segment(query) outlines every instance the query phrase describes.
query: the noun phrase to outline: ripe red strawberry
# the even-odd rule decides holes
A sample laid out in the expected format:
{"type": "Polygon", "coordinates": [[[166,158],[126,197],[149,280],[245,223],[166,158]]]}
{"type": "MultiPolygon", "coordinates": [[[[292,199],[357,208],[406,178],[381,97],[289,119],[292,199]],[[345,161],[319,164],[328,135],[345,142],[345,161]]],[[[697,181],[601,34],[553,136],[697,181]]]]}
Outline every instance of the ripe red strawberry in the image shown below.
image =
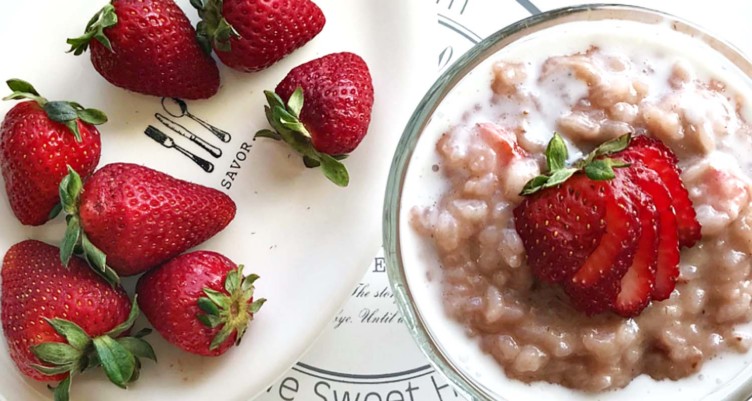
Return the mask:
{"type": "Polygon", "coordinates": [[[22,224],[35,226],[44,224],[60,211],[54,209],[59,203],[58,187],[67,172],[67,165],[77,169],[86,178],[94,171],[99,161],[101,152],[100,134],[94,125],[102,124],[108,120],[103,112],[93,109],[85,109],[75,102],[49,101],[39,95],[32,85],[24,81],[14,79],[6,82],[14,93],[4,99],[31,99],[15,106],[7,113],[0,129],[0,164],[11,209],[22,224]]]}
{"type": "Polygon", "coordinates": [[[261,130],[255,135],[284,141],[301,154],[307,167],[322,167],[324,174],[337,185],[346,186],[350,180],[347,171],[339,161],[358,146],[368,131],[374,99],[372,82],[368,67],[361,57],[347,52],[328,55],[301,65],[290,71],[277,87],[275,93],[265,92],[269,104],[266,108],[267,119],[274,130],[261,130]],[[282,99],[288,99],[286,105],[282,99]]]}
{"type": "Polygon", "coordinates": [[[226,227],[235,216],[236,204],[225,194],[217,190],[177,179],[163,173],[135,164],[117,163],[104,166],[93,174],[83,187],[79,177],[73,170],[61,185],[61,201],[68,218],[68,227],[61,251],[63,262],[69,259],[76,245],[80,245],[90,264],[110,281],[117,281],[117,275],[135,275],[158,265],[207,240],[226,227]]]}
{"type": "Polygon", "coordinates": [[[680,181],[675,156],[659,142],[648,138],[627,135],[605,143],[572,166],[566,167],[567,151],[561,136],[555,134],[546,151],[549,172],[529,181],[521,193],[528,197],[514,210],[516,227],[527,253],[528,263],[536,277],[543,281],[562,284],[573,305],[589,315],[610,310],[625,317],[635,316],[648,306],[651,300],[662,300],[669,297],[675,286],[679,273],[680,219],[684,219],[685,239],[692,244],[699,239],[699,228],[686,190],[680,181]]]}
{"type": "Polygon", "coordinates": [[[221,61],[226,65],[239,71],[250,72],[263,70],[304,45],[321,32],[326,22],[324,15],[318,6],[309,0],[289,0],[282,2],[274,2],[258,0],[196,0],[191,3],[197,8],[202,19],[197,28],[198,39],[208,54],[213,47],[221,61]]]}
{"type": "Polygon", "coordinates": [[[640,231],[638,210],[634,202],[633,188],[620,178],[615,180],[617,174],[613,168],[624,166],[610,158],[596,158],[624,149],[628,144],[629,138],[608,142],[597,149],[575,167],[566,167],[568,152],[563,140],[559,135],[555,134],[546,151],[549,173],[535,178],[526,185],[522,193],[526,198],[514,211],[516,227],[526,251],[529,265],[534,273],[540,280],[562,284],[576,307],[589,314],[599,313],[612,307],[615,298],[619,291],[619,282],[631,265],[640,231]]]}
{"type": "Polygon", "coordinates": [[[688,193],[681,180],[680,176],[681,172],[677,166],[678,159],[666,146],[659,141],[645,136],[636,136],[631,147],[618,156],[629,162],[638,160],[647,167],[657,172],[663,182],[666,186],[672,198],[672,204],[676,214],[680,246],[685,247],[692,247],[701,237],[701,227],[696,218],[696,214],[688,193]]]}
{"type": "Polygon", "coordinates": [[[253,275],[244,278],[242,265],[238,266],[226,257],[214,252],[198,251],[180,256],[142,276],[137,284],[138,302],[145,315],[159,333],[169,342],[188,352],[206,356],[217,356],[223,354],[233,345],[239,343],[248,325],[265,301],[264,299],[253,300],[254,282],[259,276],[253,275]]]}
{"type": "Polygon", "coordinates": [[[138,314],[137,304],[131,304],[123,288],[110,286],[90,270],[84,261],[73,257],[67,269],[61,265],[58,248],[36,241],[28,240],[14,245],[4,256],[2,268],[2,325],[11,358],[23,374],[37,381],[62,381],[55,390],[55,399],[67,399],[72,377],[85,369],[101,365],[112,382],[121,387],[137,379],[140,366],[139,357],[155,360],[153,348],[141,338],[148,333],[148,329],[130,337],[121,337],[132,325],[138,314]]]}
{"type": "Polygon", "coordinates": [[[106,80],[115,85],[135,92],[156,96],[189,99],[202,99],[211,97],[218,91],[220,82],[218,69],[213,59],[202,50],[196,38],[196,32],[182,10],[171,0],[113,0],[92,18],[87,25],[84,35],[67,41],[75,55],[80,55],[91,46],[91,60],[94,67],[106,80]]]}

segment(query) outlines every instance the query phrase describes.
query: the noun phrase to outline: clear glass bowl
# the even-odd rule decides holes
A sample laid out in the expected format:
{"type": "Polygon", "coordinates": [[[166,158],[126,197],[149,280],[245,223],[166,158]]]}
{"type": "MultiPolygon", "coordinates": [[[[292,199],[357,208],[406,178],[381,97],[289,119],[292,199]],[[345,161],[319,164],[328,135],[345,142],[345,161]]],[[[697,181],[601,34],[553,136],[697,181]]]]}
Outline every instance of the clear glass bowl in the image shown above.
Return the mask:
{"type": "MultiPolygon", "coordinates": [[[[440,76],[421,101],[408,123],[393,159],[386,193],[383,227],[384,241],[389,277],[399,307],[406,323],[416,342],[437,370],[443,373],[461,394],[469,400],[506,400],[460,368],[435,336],[417,306],[406,277],[406,272],[401,248],[400,223],[403,216],[401,203],[405,178],[420,137],[438,107],[460,80],[482,62],[510,44],[538,31],[567,22],[615,19],[653,24],[669,22],[674,30],[690,35],[704,42],[729,60],[748,78],[752,78],[752,63],[732,46],[704,31],[698,26],[668,14],[644,8],[617,4],[592,4],[552,10],[524,19],[497,32],[481,42],[465,54],[440,76]]],[[[752,392],[752,365],[748,365],[730,380],[703,397],[702,400],[748,400],[752,392]]],[[[681,399],[687,399],[685,393],[681,399]]]]}

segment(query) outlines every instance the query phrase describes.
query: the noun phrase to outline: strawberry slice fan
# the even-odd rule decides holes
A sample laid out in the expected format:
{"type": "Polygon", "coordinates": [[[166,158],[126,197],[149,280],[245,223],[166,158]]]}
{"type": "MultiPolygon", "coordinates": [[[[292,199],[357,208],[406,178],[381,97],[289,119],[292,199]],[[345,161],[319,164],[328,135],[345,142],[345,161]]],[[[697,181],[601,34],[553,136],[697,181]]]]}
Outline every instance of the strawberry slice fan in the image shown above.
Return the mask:
{"type": "Polygon", "coordinates": [[[646,136],[625,135],[602,144],[581,160],[567,166],[568,151],[563,138],[556,132],[546,148],[547,172],[530,180],[520,193],[526,198],[514,211],[516,229],[522,240],[532,272],[540,281],[563,288],[573,307],[589,315],[610,311],[625,317],[635,317],[652,302],[668,299],[678,280],[680,247],[693,247],[701,237],[701,229],[688,193],[681,180],[676,156],[661,142],[646,136]]]}

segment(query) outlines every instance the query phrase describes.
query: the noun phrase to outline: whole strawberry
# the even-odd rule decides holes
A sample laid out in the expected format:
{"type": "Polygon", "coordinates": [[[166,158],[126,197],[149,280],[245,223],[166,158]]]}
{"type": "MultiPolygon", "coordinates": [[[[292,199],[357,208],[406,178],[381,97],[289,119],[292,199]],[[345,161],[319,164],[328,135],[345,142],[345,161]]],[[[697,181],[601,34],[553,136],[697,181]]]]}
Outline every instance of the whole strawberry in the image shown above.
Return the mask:
{"type": "Polygon", "coordinates": [[[356,54],[344,52],[328,55],[301,65],[291,70],[275,89],[275,93],[265,92],[269,105],[265,107],[267,119],[274,130],[261,130],[255,135],[284,141],[301,154],[307,167],[321,167],[328,179],[340,186],[345,186],[350,182],[346,168],[338,161],[344,158],[358,146],[368,131],[374,99],[372,80],[367,64],[356,54]],[[288,99],[286,105],[282,99],[288,99]]]}
{"type": "Polygon", "coordinates": [[[93,109],[86,109],[77,103],[64,101],[50,101],[40,96],[31,84],[21,80],[13,79],[6,82],[14,93],[3,99],[31,99],[15,106],[7,113],[0,129],[0,164],[11,209],[22,224],[38,226],[45,223],[58,212],[59,199],[58,190],[60,182],[67,174],[67,166],[71,166],[87,178],[93,171],[99,162],[101,151],[100,134],[94,125],[102,124],[108,120],[103,112],[93,109]]]}
{"type": "Polygon", "coordinates": [[[265,69],[308,42],[322,31],[326,21],[324,15],[318,6],[309,0],[290,0],[282,2],[259,0],[197,0],[192,2],[197,9],[202,20],[197,27],[198,40],[209,54],[213,47],[221,61],[227,66],[240,71],[251,72],[265,69]]]}
{"type": "Polygon", "coordinates": [[[91,48],[91,60],[94,67],[106,80],[115,85],[136,92],[155,96],[191,99],[204,99],[213,96],[218,90],[220,82],[218,69],[213,59],[201,49],[196,39],[196,32],[182,10],[171,0],[113,0],[90,20],[86,27],[84,35],[67,41],[76,56],[91,48]]]}
{"type": "Polygon", "coordinates": [[[223,354],[233,345],[239,343],[254,315],[264,303],[265,299],[253,300],[254,282],[259,276],[253,275],[244,278],[242,265],[238,266],[226,257],[214,252],[199,251],[182,255],[142,276],[137,285],[138,302],[145,315],[159,333],[169,342],[188,352],[206,356],[217,356],[223,354]]]}
{"type": "Polygon", "coordinates": [[[138,274],[158,265],[207,240],[226,227],[235,216],[236,205],[228,196],[217,190],[174,178],[166,174],[136,164],[117,163],[107,165],[95,172],[83,187],[80,177],[73,171],[61,182],[61,201],[68,220],[68,226],[61,250],[61,258],[65,265],[76,248],[80,247],[92,267],[109,281],[117,282],[118,274],[128,276],[138,274]]]}
{"type": "Polygon", "coordinates": [[[90,270],[83,260],[72,258],[67,269],[60,262],[58,248],[38,241],[28,240],[12,246],[3,259],[1,303],[2,309],[2,326],[11,358],[23,374],[37,381],[61,381],[55,390],[55,400],[66,400],[73,376],[85,370],[101,365],[110,380],[123,389],[127,384],[137,379],[140,366],[139,358],[156,359],[152,347],[141,338],[150,332],[146,329],[132,337],[121,337],[132,325],[138,314],[137,303],[132,304],[121,287],[111,287],[90,270]]]}
{"type": "Polygon", "coordinates": [[[679,274],[680,247],[693,245],[700,237],[700,227],[686,189],[682,183],[675,155],[658,141],[645,136],[633,137],[628,134],[602,144],[584,158],[568,166],[566,162],[568,155],[566,143],[555,133],[546,150],[548,172],[529,181],[521,193],[527,198],[514,209],[515,226],[526,251],[528,265],[539,280],[562,286],[574,307],[588,314],[595,314],[610,310],[624,317],[632,317],[641,313],[651,302],[668,299],[675,288],[679,274]]]}

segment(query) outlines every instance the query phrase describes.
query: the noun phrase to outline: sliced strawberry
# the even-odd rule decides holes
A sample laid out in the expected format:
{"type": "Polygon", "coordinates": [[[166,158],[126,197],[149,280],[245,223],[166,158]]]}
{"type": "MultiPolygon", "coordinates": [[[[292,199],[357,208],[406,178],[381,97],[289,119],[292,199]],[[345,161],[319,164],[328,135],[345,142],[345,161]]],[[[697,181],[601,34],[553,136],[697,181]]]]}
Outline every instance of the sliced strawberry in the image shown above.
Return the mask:
{"type": "Polygon", "coordinates": [[[646,193],[651,197],[658,213],[657,220],[659,243],[658,241],[656,275],[652,295],[653,300],[661,301],[668,298],[675,287],[679,272],[678,268],[680,256],[677,228],[677,218],[672,209],[672,198],[667,188],[662,183],[658,174],[653,170],[636,164],[631,167],[633,181],[646,193]]]}
{"type": "Polygon", "coordinates": [[[637,136],[632,139],[630,147],[617,155],[618,157],[630,163],[639,162],[658,173],[669,192],[671,196],[673,208],[675,212],[678,230],[679,246],[684,247],[692,247],[701,237],[701,227],[696,218],[696,214],[688,193],[681,180],[680,175],[681,171],[677,166],[677,159],[673,152],[659,141],[645,136],[637,136]]]}
{"type": "Polygon", "coordinates": [[[604,234],[598,246],[585,261],[579,270],[565,284],[565,290],[576,307],[590,315],[606,311],[611,308],[620,290],[620,283],[633,261],[641,231],[639,209],[634,200],[638,198],[637,189],[628,182],[628,174],[622,170],[616,170],[616,179],[600,184],[606,199],[604,220],[606,225],[604,234]]]}
{"type": "Polygon", "coordinates": [[[574,274],[598,245],[606,227],[604,218],[607,199],[611,191],[607,182],[592,181],[583,174],[576,174],[563,184],[528,196],[514,211],[516,229],[522,239],[527,255],[527,261],[536,277],[546,282],[555,283],[563,281],[574,274]]]}
{"type": "MultiPolygon", "coordinates": [[[[656,173],[639,164],[626,171],[630,180],[637,189],[632,193],[637,195],[633,200],[639,204],[641,232],[637,245],[637,249],[631,266],[620,282],[620,290],[614,302],[613,308],[615,312],[625,317],[636,316],[649,304],[654,287],[658,258],[658,247],[661,240],[658,236],[659,224],[659,217],[653,197],[650,192],[639,185],[645,177],[641,172],[653,175],[654,181],[649,183],[662,187],[656,173]]],[[[663,191],[664,201],[671,202],[667,192],[664,187],[663,191]]],[[[676,240],[674,234],[673,247],[678,249],[676,240]]],[[[665,212],[671,209],[664,209],[665,212]]]]}

